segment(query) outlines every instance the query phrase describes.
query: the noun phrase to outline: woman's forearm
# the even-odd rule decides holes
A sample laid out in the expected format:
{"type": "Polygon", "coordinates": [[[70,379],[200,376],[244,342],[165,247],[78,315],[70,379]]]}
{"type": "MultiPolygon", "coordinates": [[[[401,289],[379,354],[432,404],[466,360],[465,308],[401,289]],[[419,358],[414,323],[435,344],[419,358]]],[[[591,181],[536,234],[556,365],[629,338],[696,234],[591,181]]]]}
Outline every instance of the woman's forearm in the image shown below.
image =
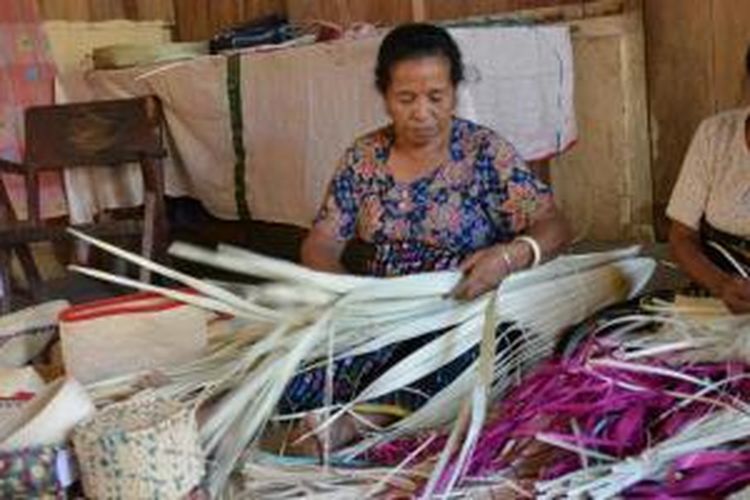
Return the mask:
{"type": "Polygon", "coordinates": [[[721,297],[724,284],[733,278],[714,264],[704,253],[698,232],[679,222],[673,221],[669,235],[669,243],[672,254],[682,270],[695,282],[706,288],[715,296],[721,297]]]}
{"type": "Polygon", "coordinates": [[[572,233],[569,225],[563,214],[553,206],[545,216],[533,224],[527,233],[539,244],[541,252],[541,261],[544,262],[555,257],[565,250],[570,245],[572,238],[572,233]]]}
{"type": "Polygon", "coordinates": [[[301,258],[302,264],[313,269],[321,271],[337,273],[345,273],[347,272],[341,261],[341,257],[346,242],[335,241],[313,229],[303,242],[301,250],[301,258]]]}
{"type": "MultiPolygon", "coordinates": [[[[554,258],[566,249],[571,241],[571,233],[567,219],[553,206],[545,210],[543,215],[530,227],[526,234],[532,238],[538,246],[539,254],[539,263],[545,262],[554,258]]],[[[535,258],[534,251],[531,243],[520,238],[516,238],[509,244],[500,244],[495,246],[502,252],[507,254],[513,272],[533,266],[535,258]]]]}

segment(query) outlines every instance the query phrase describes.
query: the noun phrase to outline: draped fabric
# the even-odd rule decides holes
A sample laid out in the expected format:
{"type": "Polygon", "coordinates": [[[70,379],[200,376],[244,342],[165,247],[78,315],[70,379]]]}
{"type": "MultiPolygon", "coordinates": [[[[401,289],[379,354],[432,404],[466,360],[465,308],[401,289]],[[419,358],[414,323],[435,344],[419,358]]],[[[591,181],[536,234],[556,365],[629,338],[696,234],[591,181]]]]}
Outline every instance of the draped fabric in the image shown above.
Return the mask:
{"type": "MultiPolygon", "coordinates": [[[[16,161],[23,159],[24,144],[23,119],[24,109],[30,106],[52,103],[55,71],[35,0],[3,0],[0,12],[0,158],[16,161]]],[[[47,215],[59,215],[64,213],[64,199],[59,176],[50,174],[42,177],[41,185],[42,195],[42,212],[47,215]]],[[[25,217],[25,195],[22,181],[19,176],[6,175],[3,179],[17,213],[21,217],[25,217]]]]}

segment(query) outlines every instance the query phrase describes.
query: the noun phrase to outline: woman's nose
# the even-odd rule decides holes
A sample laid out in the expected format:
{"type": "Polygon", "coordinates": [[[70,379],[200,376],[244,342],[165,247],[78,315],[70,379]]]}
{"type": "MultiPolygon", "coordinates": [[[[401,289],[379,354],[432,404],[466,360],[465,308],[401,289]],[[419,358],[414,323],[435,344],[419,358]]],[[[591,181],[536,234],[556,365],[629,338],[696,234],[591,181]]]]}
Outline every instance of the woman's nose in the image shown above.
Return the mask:
{"type": "Polygon", "coordinates": [[[429,103],[425,100],[421,99],[416,101],[413,113],[414,118],[423,121],[429,118],[430,114],[429,107],[430,109],[429,103]]]}

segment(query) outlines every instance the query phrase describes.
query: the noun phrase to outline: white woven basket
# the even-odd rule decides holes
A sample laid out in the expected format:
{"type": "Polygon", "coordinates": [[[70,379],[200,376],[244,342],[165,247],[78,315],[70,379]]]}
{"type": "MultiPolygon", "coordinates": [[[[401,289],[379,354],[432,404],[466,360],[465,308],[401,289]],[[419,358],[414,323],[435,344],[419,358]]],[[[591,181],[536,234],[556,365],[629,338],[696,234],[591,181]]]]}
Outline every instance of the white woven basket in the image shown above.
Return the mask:
{"type": "Polygon", "coordinates": [[[177,402],[164,400],[136,400],[111,405],[75,429],[73,437],[74,446],[79,462],[84,491],[87,497],[93,498],[142,499],[146,498],[177,499],[183,497],[199,484],[204,472],[204,458],[199,443],[198,430],[193,410],[177,402]]]}
{"type": "Polygon", "coordinates": [[[94,415],[95,407],[82,385],[73,378],[62,378],[48,385],[33,398],[22,406],[16,416],[0,422],[0,450],[7,451],[49,445],[62,445],[67,441],[71,432],[77,424],[94,415]]]}

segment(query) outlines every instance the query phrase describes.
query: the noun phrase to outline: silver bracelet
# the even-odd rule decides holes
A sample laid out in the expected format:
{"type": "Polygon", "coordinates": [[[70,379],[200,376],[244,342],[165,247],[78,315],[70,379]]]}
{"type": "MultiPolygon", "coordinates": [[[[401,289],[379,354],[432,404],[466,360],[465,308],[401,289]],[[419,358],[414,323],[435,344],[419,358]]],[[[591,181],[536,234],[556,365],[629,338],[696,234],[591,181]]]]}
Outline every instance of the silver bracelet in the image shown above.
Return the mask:
{"type": "Polygon", "coordinates": [[[514,272],[512,261],[510,257],[507,252],[507,251],[503,250],[501,254],[501,256],[507,268],[508,274],[514,272]]]}
{"type": "Polygon", "coordinates": [[[533,238],[529,236],[523,235],[515,238],[516,241],[522,241],[528,244],[531,248],[533,256],[533,260],[531,266],[532,268],[538,266],[542,259],[542,253],[541,248],[538,242],[533,238]]]}

